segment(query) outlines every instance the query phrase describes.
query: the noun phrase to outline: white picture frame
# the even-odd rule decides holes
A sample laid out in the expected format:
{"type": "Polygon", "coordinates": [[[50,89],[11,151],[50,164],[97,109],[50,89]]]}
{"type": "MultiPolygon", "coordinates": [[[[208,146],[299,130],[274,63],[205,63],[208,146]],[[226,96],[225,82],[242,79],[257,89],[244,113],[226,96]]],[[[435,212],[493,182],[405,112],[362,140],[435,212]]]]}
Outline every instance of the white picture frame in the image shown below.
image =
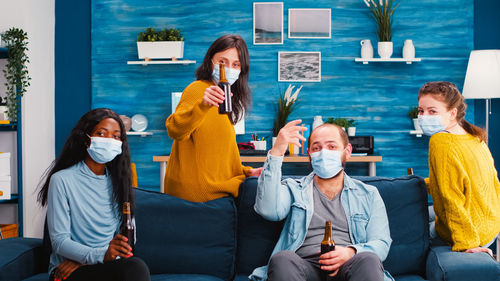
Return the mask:
{"type": "Polygon", "coordinates": [[[278,52],[278,81],[283,82],[321,82],[321,52],[278,52]]]}
{"type": "Polygon", "coordinates": [[[174,113],[179,102],[183,93],[184,92],[172,92],[171,95],[171,109],[172,109],[171,113],[174,113]]]}
{"type": "Polygon", "coordinates": [[[253,45],[276,45],[283,44],[284,37],[283,26],[283,2],[253,2],[253,45]]]}
{"type": "Polygon", "coordinates": [[[301,9],[296,8],[292,9],[288,9],[288,38],[293,39],[331,39],[331,9],[324,8],[312,9],[301,9]]]}

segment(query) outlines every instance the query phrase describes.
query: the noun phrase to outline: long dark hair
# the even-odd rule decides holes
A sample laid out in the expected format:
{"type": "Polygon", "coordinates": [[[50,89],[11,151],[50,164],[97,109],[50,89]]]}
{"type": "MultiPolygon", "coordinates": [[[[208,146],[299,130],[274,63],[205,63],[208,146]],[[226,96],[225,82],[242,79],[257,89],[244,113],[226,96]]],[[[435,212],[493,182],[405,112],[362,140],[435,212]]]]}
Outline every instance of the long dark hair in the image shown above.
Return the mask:
{"type": "Polygon", "coordinates": [[[478,138],[482,141],[487,142],[488,137],[486,131],[481,128],[470,123],[464,119],[466,111],[467,105],[465,102],[463,97],[458,89],[455,84],[449,82],[443,81],[436,81],[425,83],[419,91],[418,95],[418,99],[425,95],[432,95],[436,99],[444,102],[447,106],[448,111],[454,108],[458,109],[456,119],[458,124],[463,127],[465,131],[474,136],[478,138]]]}
{"type": "Polygon", "coordinates": [[[59,171],[70,167],[84,160],[87,154],[87,148],[90,143],[89,137],[98,123],[107,118],[112,118],[118,122],[121,131],[122,153],[106,164],[106,167],[112,179],[113,193],[113,197],[119,209],[119,214],[122,214],[123,202],[127,200],[130,201],[132,214],[134,214],[135,206],[134,194],[131,187],[130,152],[125,127],[119,116],[112,110],[104,108],[99,108],[90,111],[83,115],[71,132],[59,156],[46,171],[40,183],[41,188],[38,194],[38,202],[43,206],[47,205],[47,200],[50,181],[53,174],[59,171]]]}
{"type": "Polygon", "coordinates": [[[230,87],[233,94],[232,101],[232,107],[233,111],[230,117],[231,122],[234,124],[242,117],[241,114],[246,110],[250,100],[251,91],[248,85],[249,67],[249,55],[247,45],[241,36],[237,35],[224,35],[213,42],[207,52],[202,63],[198,68],[195,73],[197,80],[213,81],[212,74],[213,65],[212,60],[215,54],[230,48],[235,48],[237,49],[241,66],[241,71],[238,80],[230,87]]]}

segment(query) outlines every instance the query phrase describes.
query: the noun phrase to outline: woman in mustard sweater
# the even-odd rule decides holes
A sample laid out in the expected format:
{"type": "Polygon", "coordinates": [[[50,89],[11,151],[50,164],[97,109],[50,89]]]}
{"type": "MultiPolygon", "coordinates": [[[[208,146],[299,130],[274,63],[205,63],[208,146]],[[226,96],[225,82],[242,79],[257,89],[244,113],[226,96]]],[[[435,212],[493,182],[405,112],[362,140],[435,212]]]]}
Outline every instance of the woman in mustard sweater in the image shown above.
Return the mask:
{"type": "Polygon", "coordinates": [[[174,140],[165,175],[165,193],[194,202],[203,202],[230,195],[237,197],[240,183],[248,176],[259,176],[262,168],[254,169],[250,167],[242,166],[233,125],[241,118],[249,103],[251,94],[248,86],[249,64],[249,53],[245,42],[239,35],[225,35],[214,41],[208,50],[201,65],[196,71],[197,80],[189,85],[184,91],[175,112],[166,119],[167,134],[174,140]],[[224,64],[227,80],[231,84],[233,113],[229,114],[218,114],[218,105],[224,101],[224,92],[217,86],[220,64],[224,64]]]}
{"type": "Polygon", "coordinates": [[[435,231],[440,238],[451,246],[453,251],[478,252],[488,252],[491,256],[491,250],[487,248],[494,240],[500,230],[500,185],[492,156],[486,144],[487,136],[486,132],[480,128],[471,124],[464,119],[466,107],[463,97],[455,85],[448,82],[428,82],[421,88],[418,95],[419,107],[419,122],[424,134],[431,136],[429,146],[429,169],[428,190],[434,201],[434,209],[436,213],[435,231]]]}

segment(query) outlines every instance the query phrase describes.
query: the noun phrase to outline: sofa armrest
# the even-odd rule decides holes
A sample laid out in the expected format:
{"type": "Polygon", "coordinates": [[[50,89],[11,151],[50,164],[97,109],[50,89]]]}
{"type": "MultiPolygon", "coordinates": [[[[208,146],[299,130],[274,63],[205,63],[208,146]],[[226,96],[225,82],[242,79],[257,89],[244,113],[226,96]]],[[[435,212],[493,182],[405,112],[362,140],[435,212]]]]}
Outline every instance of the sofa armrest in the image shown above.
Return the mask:
{"type": "Polygon", "coordinates": [[[43,249],[41,239],[29,238],[10,238],[8,239],[0,240],[0,281],[15,280],[22,280],[36,274],[47,271],[48,267],[48,258],[43,249]]]}
{"type": "Polygon", "coordinates": [[[500,264],[487,254],[485,253],[475,253],[453,252],[449,246],[438,246],[436,247],[431,247],[428,256],[426,264],[426,269],[427,279],[431,281],[468,281],[472,280],[477,281],[485,281],[498,280],[500,273],[500,264]]]}

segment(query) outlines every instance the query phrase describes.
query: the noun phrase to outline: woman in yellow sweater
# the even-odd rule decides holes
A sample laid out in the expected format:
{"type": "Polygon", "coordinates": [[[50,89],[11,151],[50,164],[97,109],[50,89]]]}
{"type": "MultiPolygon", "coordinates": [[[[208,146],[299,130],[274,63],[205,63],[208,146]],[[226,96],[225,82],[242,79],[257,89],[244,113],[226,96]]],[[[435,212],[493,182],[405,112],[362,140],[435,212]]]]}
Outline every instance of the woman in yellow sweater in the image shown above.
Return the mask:
{"type": "Polygon", "coordinates": [[[262,168],[254,169],[250,167],[242,166],[233,126],[242,116],[250,100],[250,90],[248,86],[249,64],[249,54],[245,41],[238,35],[225,35],[214,41],[208,50],[201,65],[196,71],[197,80],[189,85],[184,91],[175,112],[166,119],[167,134],[174,140],[165,175],[165,193],[193,202],[204,202],[230,195],[237,197],[240,183],[248,176],[259,176],[262,168]],[[217,86],[220,64],[224,65],[227,79],[231,86],[233,110],[231,114],[218,114],[218,105],[224,101],[224,92],[217,86]]]}
{"type": "Polygon", "coordinates": [[[419,107],[419,122],[424,134],[431,136],[429,146],[429,169],[428,190],[433,198],[436,215],[435,231],[441,239],[451,245],[453,251],[478,252],[488,252],[491,256],[491,250],[487,248],[494,240],[500,230],[500,185],[492,156],[486,144],[487,136],[484,130],[471,124],[464,119],[466,107],[464,99],[455,85],[448,82],[428,82],[421,88],[418,95],[419,107]]]}

